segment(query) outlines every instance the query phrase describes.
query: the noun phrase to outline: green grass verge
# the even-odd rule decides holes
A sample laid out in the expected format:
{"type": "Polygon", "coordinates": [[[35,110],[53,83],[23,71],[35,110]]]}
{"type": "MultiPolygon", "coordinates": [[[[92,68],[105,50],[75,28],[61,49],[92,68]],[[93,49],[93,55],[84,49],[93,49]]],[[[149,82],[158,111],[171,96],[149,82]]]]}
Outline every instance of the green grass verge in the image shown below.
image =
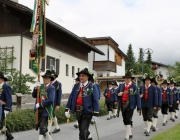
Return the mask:
{"type": "MultiPolygon", "coordinates": [[[[35,115],[33,109],[28,109],[24,110],[20,110],[14,111],[8,114],[7,121],[7,127],[10,128],[11,132],[13,132],[24,131],[34,129],[35,125],[35,115]]],[[[64,114],[65,106],[66,105],[62,105],[58,111],[56,112],[58,121],[59,124],[66,123],[67,119],[64,114]]],[[[104,99],[100,100],[100,111],[99,116],[102,116],[107,114],[108,113],[106,108],[104,106],[104,99]]],[[[76,118],[74,114],[71,114],[70,122],[72,122],[76,120],[76,118]]]]}
{"type": "Polygon", "coordinates": [[[164,132],[157,135],[150,140],[180,140],[180,124],[179,124],[174,127],[164,132]]]}

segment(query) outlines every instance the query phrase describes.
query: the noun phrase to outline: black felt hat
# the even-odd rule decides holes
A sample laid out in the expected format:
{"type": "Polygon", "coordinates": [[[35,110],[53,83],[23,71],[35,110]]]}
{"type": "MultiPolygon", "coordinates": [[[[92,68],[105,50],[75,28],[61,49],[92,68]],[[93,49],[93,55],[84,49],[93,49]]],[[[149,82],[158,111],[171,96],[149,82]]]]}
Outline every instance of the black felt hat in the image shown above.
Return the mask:
{"type": "Polygon", "coordinates": [[[116,81],[113,81],[113,85],[119,86],[118,85],[116,81]]]}
{"type": "Polygon", "coordinates": [[[126,76],[121,76],[125,79],[126,78],[130,78],[134,79],[134,77],[132,77],[131,71],[129,71],[124,75],[126,76]]]}
{"type": "Polygon", "coordinates": [[[146,73],[144,74],[145,77],[142,80],[145,83],[145,80],[150,80],[152,82],[153,81],[153,78],[150,77],[150,76],[147,74],[146,73]],[[145,75],[146,75],[146,76],[145,75]]]}
{"type": "Polygon", "coordinates": [[[4,75],[3,72],[0,72],[0,78],[3,79],[5,80],[3,81],[7,81],[7,79],[4,75]]]}
{"type": "Polygon", "coordinates": [[[52,82],[54,79],[54,75],[50,70],[46,70],[46,72],[43,76],[42,74],[43,79],[44,77],[48,77],[52,79],[51,80],[52,82]]]}
{"type": "Polygon", "coordinates": [[[170,80],[170,84],[175,84],[175,82],[173,78],[170,80]]]}
{"type": "Polygon", "coordinates": [[[53,73],[56,79],[58,76],[57,74],[54,70],[50,71],[52,72],[52,75],[53,73]]]}
{"type": "Polygon", "coordinates": [[[154,82],[156,86],[158,84],[155,78],[152,78],[151,83],[153,83],[154,82]]]}
{"type": "Polygon", "coordinates": [[[165,80],[161,83],[164,84],[169,84],[167,80],[165,80]]]}
{"type": "Polygon", "coordinates": [[[113,82],[112,81],[108,81],[107,84],[109,85],[113,85],[113,82]]]}
{"type": "Polygon", "coordinates": [[[90,82],[93,78],[92,73],[91,75],[86,67],[85,69],[84,69],[77,73],[76,74],[79,78],[80,74],[84,74],[88,76],[89,76],[88,82],[89,80],[90,82]]]}

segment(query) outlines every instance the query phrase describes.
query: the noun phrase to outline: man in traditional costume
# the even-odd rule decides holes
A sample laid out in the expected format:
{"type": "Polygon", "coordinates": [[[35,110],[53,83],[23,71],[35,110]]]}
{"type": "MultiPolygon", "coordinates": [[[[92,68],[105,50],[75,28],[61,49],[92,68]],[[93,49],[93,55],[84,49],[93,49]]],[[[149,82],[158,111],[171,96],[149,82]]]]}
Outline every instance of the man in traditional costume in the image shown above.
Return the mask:
{"type": "Polygon", "coordinates": [[[163,115],[163,126],[166,126],[168,113],[168,108],[170,107],[171,109],[172,105],[172,96],[170,92],[170,88],[169,90],[168,85],[169,83],[166,81],[168,80],[164,80],[162,84],[162,89],[161,87],[162,93],[162,105],[161,112],[163,115]]]}
{"type": "Polygon", "coordinates": [[[113,115],[112,112],[114,103],[115,104],[117,105],[117,95],[114,88],[113,87],[113,83],[114,82],[110,81],[106,83],[108,84],[108,86],[107,90],[106,88],[103,95],[105,96],[105,100],[109,114],[108,118],[106,119],[108,120],[112,119],[113,115]]]}
{"type": "Polygon", "coordinates": [[[140,91],[141,103],[143,119],[146,127],[146,129],[144,133],[147,136],[151,135],[150,134],[150,129],[152,124],[153,110],[154,109],[155,111],[158,105],[158,101],[156,100],[158,100],[157,96],[156,89],[155,87],[151,85],[152,80],[149,75],[145,75],[147,76],[143,79],[143,81],[145,85],[140,87],[140,91]]]}
{"type": "MultiPolygon", "coordinates": [[[[177,93],[180,101],[180,91],[178,86],[176,82],[174,85],[174,87],[175,87],[177,91],[176,90],[176,95],[177,93]]],[[[179,108],[179,104],[176,104],[176,108],[175,109],[176,113],[175,118],[177,119],[178,118],[179,108]]]]}
{"type": "Polygon", "coordinates": [[[113,116],[115,119],[117,115],[118,101],[118,93],[117,95],[118,89],[118,85],[116,81],[113,81],[113,87],[115,91],[115,98],[116,98],[114,103],[113,104],[113,116]]]}
{"type": "Polygon", "coordinates": [[[161,108],[162,104],[162,93],[161,89],[157,86],[158,82],[157,84],[156,78],[153,78],[151,82],[151,85],[155,87],[156,89],[156,93],[158,104],[157,108],[153,110],[152,126],[151,129],[154,131],[156,131],[157,128],[156,128],[158,117],[158,112],[161,108]]]}
{"type": "Polygon", "coordinates": [[[172,96],[172,100],[173,102],[172,107],[169,108],[169,111],[171,116],[170,120],[172,120],[172,122],[175,122],[176,109],[177,109],[179,102],[179,94],[177,94],[177,90],[174,86],[174,82],[175,83],[173,79],[171,79],[170,82],[170,93],[172,96]]]}
{"type": "Polygon", "coordinates": [[[132,76],[130,71],[128,71],[123,78],[125,79],[125,83],[124,84],[120,84],[118,90],[119,101],[119,105],[121,108],[122,115],[124,124],[126,128],[126,133],[125,140],[128,140],[132,138],[133,137],[131,125],[132,125],[132,119],[134,110],[137,106],[137,112],[140,113],[141,107],[141,102],[140,97],[137,86],[135,84],[134,85],[132,81],[134,78],[132,76]]]}
{"type": "Polygon", "coordinates": [[[87,68],[86,68],[77,73],[77,75],[80,79],[80,83],[75,84],[69,97],[66,105],[65,112],[65,116],[68,118],[70,118],[70,112],[72,113],[76,113],[77,121],[78,119],[79,129],[79,139],[82,140],[92,140],[92,136],[90,135],[89,128],[90,123],[92,118],[96,121],[99,113],[99,94],[98,90],[96,86],[94,86],[92,82],[90,82],[92,79],[92,75],[89,73],[87,68]]]}
{"type": "Polygon", "coordinates": [[[14,138],[10,132],[10,128],[4,128],[3,130],[3,122],[6,121],[6,117],[8,116],[8,113],[12,111],[12,92],[11,88],[8,84],[4,83],[8,80],[7,79],[1,71],[0,74],[0,103],[2,107],[1,114],[0,126],[0,130],[2,130],[1,132],[5,133],[6,134],[6,138],[8,138],[5,140],[10,140],[14,139],[14,138]]]}
{"type": "Polygon", "coordinates": [[[35,109],[38,109],[39,113],[39,124],[38,122],[39,130],[39,140],[43,140],[44,136],[46,136],[47,140],[52,140],[51,136],[49,135],[48,126],[48,121],[52,121],[52,118],[53,106],[55,94],[55,89],[53,85],[51,85],[51,83],[54,79],[53,75],[52,77],[52,72],[49,70],[47,70],[45,74],[41,77],[43,77],[43,82],[42,86],[39,82],[36,82],[35,87],[33,91],[32,96],[33,98],[37,98],[37,87],[40,86],[40,95],[39,102],[36,102],[35,105],[35,109]]]}
{"type": "MultiPolygon", "coordinates": [[[[52,84],[55,88],[55,94],[53,110],[53,120],[55,127],[54,131],[51,133],[56,133],[60,131],[60,127],[59,127],[56,115],[56,111],[59,110],[61,102],[62,92],[62,85],[58,80],[57,82],[58,74],[53,70],[51,71],[54,78],[54,81],[51,82],[51,86],[52,84]]],[[[48,125],[49,129],[48,129],[50,132],[51,128],[50,130],[52,123],[52,121],[50,121],[48,125]]]]}

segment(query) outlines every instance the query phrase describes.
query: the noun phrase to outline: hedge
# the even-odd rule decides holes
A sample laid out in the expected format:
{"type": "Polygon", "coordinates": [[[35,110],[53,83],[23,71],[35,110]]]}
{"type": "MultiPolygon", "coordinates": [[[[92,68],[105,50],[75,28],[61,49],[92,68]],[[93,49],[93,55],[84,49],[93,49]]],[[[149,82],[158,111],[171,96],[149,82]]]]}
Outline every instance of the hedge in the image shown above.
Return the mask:
{"type": "MultiPolygon", "coordinates": [[[[25,110],[20,110],[14,111],[8,114],[7,119],[7,127],[10,128],[11,132],[16,132],[30,130],[35,128],[35,115],[33,109],[27,109],[25,110]]],[[[64,114],[65,106],[66,105],[62,105],[58,111],[56,112],[58,121],[59,124],[66,123],[66,119],[67,120],[64,114]]],[[[106,107],[104,105],[104,100],[101,100],[100,103],[100,111],[99,116],[103,116],[107,114],[108,113],[106,107]]],[[[74,114],[71,114],[70,122],[72,122],[76,120],[76,118],[74,114]]]]}

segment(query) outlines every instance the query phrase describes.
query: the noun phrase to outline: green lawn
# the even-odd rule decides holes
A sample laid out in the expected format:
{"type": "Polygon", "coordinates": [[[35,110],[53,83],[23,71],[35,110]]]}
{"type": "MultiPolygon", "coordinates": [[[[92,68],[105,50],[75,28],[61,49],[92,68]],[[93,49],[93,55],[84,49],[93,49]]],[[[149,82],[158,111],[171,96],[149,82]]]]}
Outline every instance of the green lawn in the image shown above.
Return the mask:
{"type": "Polygon", "coordinates": [[[180,124],[179,124],[174,127],[162,133],[157,135],[150,140],[180,140],[180,124]]]}

